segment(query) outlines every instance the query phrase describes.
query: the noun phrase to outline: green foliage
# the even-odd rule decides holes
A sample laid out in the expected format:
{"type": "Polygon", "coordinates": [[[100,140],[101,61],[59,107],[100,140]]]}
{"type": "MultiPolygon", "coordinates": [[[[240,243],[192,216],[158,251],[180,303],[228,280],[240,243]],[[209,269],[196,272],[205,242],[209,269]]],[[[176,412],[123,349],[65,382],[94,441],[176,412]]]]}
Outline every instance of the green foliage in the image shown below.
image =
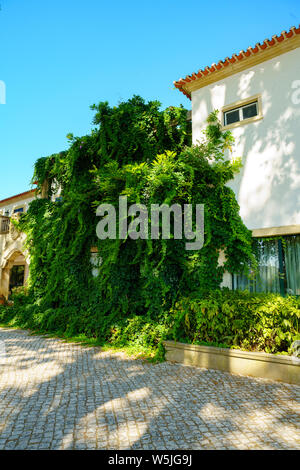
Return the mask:
{"type": "Polygon", "coordinates": [[[249,350],[264,351],[269,353],[288,352],[293,341],[300,338],[299,322],[300,318],[300,299],[293,297],[285,297],[275,294],[253,294],[246,292],[223,290],[215,291],[203,297],[183,298],[177,303],[171,311],[174,315],[171,338],[185,342],[215,345],[223,347],[237,347],[249,350]]]}
{"type": "Polygon", "coordinates": [[[244,225],[239,215],[239,207],[232,190],[226,185],[240,169],[240,161],[225,160],[225,152],[234,144],[230,132],[222,133],[215,112],[210,115],[203,140],[196,146],[191,146],[191,131],[186,109],[171,107],[162,112],[157,101],[146,103],[142,98],[135,96],[130,100],[112,108],[105,102],[93,107],[95,114],[94,123],[97,127],[88,135],[78,138],[69,133],[70,146],[68,150],[37,161],[33,177],[39,189],[48,188],[49,199],[38,198],[32,202],[27,213],[21,216],[19,226],[27,235],[27,245],[30,255],[30,276],[27,296],[15,295],[15,304],[2,314],[2,320],[25,327],[72,336],[81,335],[122,345],[128,338],[144,347],[155,349],[167,330],[164,325],[169,322],[169,313],[175,304],[197,294],[201,298],[219,286],[225,269],[231,273],[247,272],[250,264],[255,264],[251,249],[251,233],[244,225]],[[205,242],[201,251],[185,251],[185,240],[164,239],[154,240],[97,240],[95,230],[98,221],[95,210],[98,204],[106,202],[117,206],[119,195],[126,195],[129,203],[144,203],[149,209],[152,204],[205,204],[205,242]],[[93,279],[90,255],[92,246],[97,246],[102,260],[98,276],[93,279]],[[50,199],[60,186],[63,200],[55,203],[50,199]],[[220,249],[226,254],[225,266],[218,266],[218,260],[220,249]]]}
{"type": "Polygon", "coordinates": [[[54,333],[65,338],[89,344],[124,349],[135,354],[141,353],[156,360],[164,360],[164,350],[161,342],[167,338],[188,343],[229,348],[240,348],[252,351],[264,351],[270,353],[291,353],[291,344],[300,337],[300,298],[290,297],[284,298],[276,294],[255,294],[222,289],[201,296],[183,297],[165,314],[159,317],[147,314],[143,316],[138,315],[118,316],[112,322],[107,321],[105,333],[97,337],[93,334],[92,317],[72,308],[63,308],[43,310],[36,304],[24,301],[24,294],[15,294],[14,305],[9,307],[0,307],[0,323],[36,330],[43,333],[54,333]],[[91,329],[86,328],[88,324],[91,329]]]}

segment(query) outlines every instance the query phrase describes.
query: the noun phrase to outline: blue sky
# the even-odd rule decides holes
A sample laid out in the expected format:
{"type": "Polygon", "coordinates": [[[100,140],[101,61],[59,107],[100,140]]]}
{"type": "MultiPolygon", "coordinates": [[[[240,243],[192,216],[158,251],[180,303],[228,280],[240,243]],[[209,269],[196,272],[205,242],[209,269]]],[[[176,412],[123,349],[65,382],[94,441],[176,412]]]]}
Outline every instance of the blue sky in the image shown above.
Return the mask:
{"type": "Polygon", "coordinates": [[[269,37],[300,23],[300,0],[290,0],[212,1],[190,0],[186,2],[174,0],[114,0],[109,2],[100,0],[0,0],[0,80],[4,81],[7,89],[5,105],[0,104],[0,199],[25,191],[29,188],[34,163],[37,158],[57,152],[68,147],[66,134],[82,135],[91,131],[93,114],[89,106],[100,101],[108,101],[112,106],[137,94],[148,100],[158,99],[164,107],[182,104],[190,109],[190,101],[174,88],[173,81],[269,37]]]}

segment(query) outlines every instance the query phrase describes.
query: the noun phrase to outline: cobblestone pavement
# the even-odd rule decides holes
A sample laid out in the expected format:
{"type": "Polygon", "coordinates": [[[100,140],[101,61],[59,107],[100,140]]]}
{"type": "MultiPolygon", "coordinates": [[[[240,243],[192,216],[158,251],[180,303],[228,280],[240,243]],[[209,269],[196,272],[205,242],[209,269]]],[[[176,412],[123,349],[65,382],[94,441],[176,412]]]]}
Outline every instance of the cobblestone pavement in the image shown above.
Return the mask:
{"type": "Polygon", "coordinates": [[[209,370],[168,363],[154,365],[140,360],[133,360],[120,353],[101,352],[99,348],[89,348],[39,336],[31,336],[25,331],[0,328],[0,449],[262,449],[300,449],[300,387],[259,379],[255,379],[209,370]]]}

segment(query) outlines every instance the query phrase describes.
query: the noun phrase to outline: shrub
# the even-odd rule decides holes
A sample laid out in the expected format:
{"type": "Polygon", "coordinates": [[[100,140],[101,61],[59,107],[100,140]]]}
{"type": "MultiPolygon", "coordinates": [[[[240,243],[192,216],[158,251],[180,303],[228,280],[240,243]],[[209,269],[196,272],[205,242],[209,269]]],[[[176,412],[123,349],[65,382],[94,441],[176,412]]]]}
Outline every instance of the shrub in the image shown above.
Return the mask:
{"type": "Polygon", "coordinates": [[[172,310],[174,317],[170,338],[180,341],[202,344],[211,344],[228,347],[238,347],[249,350],[264,351],[269,353],[288,352],[293,341],[300,338],[299,331],[300,309],[300,299],[293,297],[282,297],[276,294],[252,294],[248,292],[234,291],[224,289],[212,292],[201,298],[184,298],[177,302],[172,310]]]}
{"type": "Polygon", "coordinates": [[[19,295],[12,307],[0,307],[0,323],[71,337],[81,334],[86,338],[96,338],[100,344],[108,344],[114,347],[126,347],[152,355],[160,359],[163,357],[162,342],[165,338],[184,342],[224,347],[240,348],[252,351],[264,351],[270,353],[291,353],[291,343],[300,337],[299,327],[300,319],[300,299],[293,297],[282,297],[276,294],[261,294],[221,289],[200,296],[182,297],[165,315],[131,315],[125,316],[121,314],[115,316],[97,317],[94,310],[70,308],[45,309],[37,304],[26,304],[25,299],[21,300],[19,295]]]}

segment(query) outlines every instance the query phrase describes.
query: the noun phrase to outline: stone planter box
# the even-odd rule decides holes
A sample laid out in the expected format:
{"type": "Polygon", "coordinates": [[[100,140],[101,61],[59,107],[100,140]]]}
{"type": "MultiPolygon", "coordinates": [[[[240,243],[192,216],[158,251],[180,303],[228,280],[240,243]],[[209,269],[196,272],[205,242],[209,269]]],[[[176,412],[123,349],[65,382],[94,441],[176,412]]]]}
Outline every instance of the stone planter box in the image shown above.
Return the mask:
{"type": "Polygon", "coordinates": [[[300,359],[293,356],[276,355],[259,352],[250,352],[234,349],[229,349],[186,344],[173,341],[164,341],[163,343],[166,350],[166,360],[209,369],[214,369],[247,376],[258,377],[300,385],[300,359]]]}

